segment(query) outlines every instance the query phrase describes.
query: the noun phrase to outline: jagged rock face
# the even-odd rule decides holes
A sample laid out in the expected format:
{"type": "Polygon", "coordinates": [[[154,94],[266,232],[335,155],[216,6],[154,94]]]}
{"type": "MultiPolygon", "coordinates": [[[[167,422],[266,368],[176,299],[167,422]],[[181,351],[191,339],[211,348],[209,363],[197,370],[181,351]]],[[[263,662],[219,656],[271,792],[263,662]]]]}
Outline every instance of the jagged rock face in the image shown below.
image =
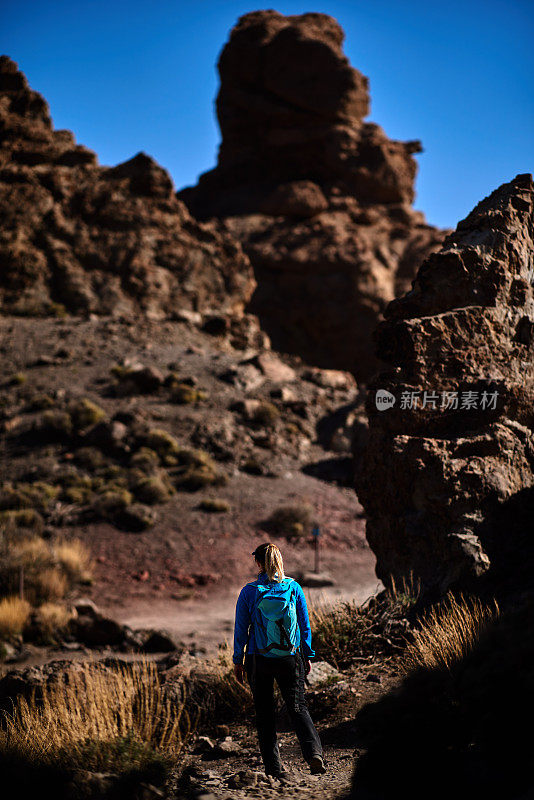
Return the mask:
{"type": "Polygon", "coordinates": [[[0,235],[0,309],[8,313],[45,313],[58,302],[71,312],[125,315],[142,313],[157,318],[171,315],[179,309],[202,311],[210,307],[239,314],[254,290],[253,274],[247,257],[228,234],[218,231],[214,225],[196,223],[176,196],[169,174],[143,153],[113,168],[99,167],[95,154],[76,143],[70,131],[54,131],[45,99],[30,89],[16,64],[6,57],[0,57],[0,212],[3,220],[0,235]]]}
{"type": "Polygon", "coordinates": [[[377,557],[377,574],[385,583],[413,574],[426,588],[442,592],[453,586],[469,586],[486,573],[485,582],[521,560],[520,537],[533,525],[526,512],[526,500],[534,485],[534,195],[531,175],[520,175],[482,201],[444,242],[443,250],[430,256],[420,268],[410,292],[390,304],[376,332],[378,356],[393,365],[370,382],[367,406],[370,424],[368,444],[358,463],[356,489],[368,515],[367,538],[377,557]],[[377,409],[378,390],[387,390],[395,399],[394,404],[377,409]]]}
{"type": "Polygon", "coordinates": [[[368,80],[349,64],[342,51],[343,31],[332,17],[314,13],[286,17],[274,11],[258,11],[240,18],[219,60],[221,85],[216,104],[222,137],[217,168],[201,176],[198,185],[178,193],[198,219],[219,218],[242,244],[253,264],[258,286],[249,309],[257,314],[276,347],[294,353],[319,366],[351,370],[363,381],[377,368],[370,335],[385,305],[407,287],[421,261],[441,243],[444,234],[426,223],[423,215],[412,209],[416,163],[412,155],[421,149],[420,143],[391,141],[377,124],[363,122],[369,111],[368,80]]]}

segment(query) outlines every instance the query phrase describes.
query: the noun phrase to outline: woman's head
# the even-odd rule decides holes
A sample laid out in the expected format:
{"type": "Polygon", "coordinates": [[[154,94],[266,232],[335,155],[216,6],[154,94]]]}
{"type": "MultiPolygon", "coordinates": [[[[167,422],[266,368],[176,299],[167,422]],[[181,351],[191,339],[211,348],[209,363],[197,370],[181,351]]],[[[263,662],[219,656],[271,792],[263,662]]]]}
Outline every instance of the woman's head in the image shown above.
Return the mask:
{"type": "Polygon", "coordinates": [[[273,580],[280,581],[284,579],[285,575],[282,555],[279,549],[275,544],[269,543],[264,543],[256,548],[253,555],[261,570],[267,574],[269,580],[273,580]]]}

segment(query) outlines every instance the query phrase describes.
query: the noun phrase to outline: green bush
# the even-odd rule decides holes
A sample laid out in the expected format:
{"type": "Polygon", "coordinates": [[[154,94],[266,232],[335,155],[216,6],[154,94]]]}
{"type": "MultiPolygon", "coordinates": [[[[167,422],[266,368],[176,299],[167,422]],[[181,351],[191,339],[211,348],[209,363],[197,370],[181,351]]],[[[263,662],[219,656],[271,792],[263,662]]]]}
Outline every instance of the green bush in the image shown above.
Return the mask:
{"type": "Polygon", "coordinates": [[[195,404],[204,400],[207,398],[207,393],[186,383],[179,383],[172,387],[171,401],[178,404],[195,404]]]}
{"type": "Polygon", "coordinates": [[[51,485],[41,481],[37,481],[33,483],[25,483],[21,482],[14,485],[7,483],[0,486],[0,510],[17,509],[37,509],[43,512],[58,495],[60,490],[59,487],[51,485]]]}
{"type": "Polygon", "coordinates": [[[158,466],[159,462],[158,454],[153,449],[143,446],[131,455],[130,462],[132,466],[144,471],[152,471],[158,466]]]}
{"type": "Polygon", "coordinates": [[[76,430],[83,430],[105,419],[106,415],[103,409],[87,398],[82,398],[72,404],[69,410],[73,425],[76,430]]]}
{"type": "Polygon", "coordinates": [[[199,509],[205,511],[209,513],[224,513],[229,511],[231,507],[227,501],[220,499],[206,499],[201,501],[199,505],[199,509]]]}
{"type": "Polygon", "coordinates": [[[162,429],[155,428],[148,431],[143,442],[146,447],[156,452],[161,462],[168,466],[178,464],[178,456],[181,449],[177,440],[169,433],[162,429]]]}
{"type": "Polygon", "coordinates": [[[56,405],[56,401],[50,396],[45,394],[39,394],[33,396],[29,401],[27,407],[27,411],[43,411],[52,408],[56,405]]]}
{"type": "Polygon", "coordinates": [[[163,503],[170,499],[173,493],[173,488],[166,476],[156,475],[144,476],[132,486],[132,490],[138,500],[149,505],[163,503]]]}
{"type": "Polygon", "coordinates": [[[55,410],[51,409],[44,412],[38,424],[39,429],[51,436],[62,438],[67,438],[72,435],[73,425],[71,415],[65,411],[59,409],[55,410]]]}
{"type": "Polygon", "coordinates": [[[280,416],[280,413],[278,409],[274,404],[267,401],[262,401],[255,410],[252,415],[252,422],[258,425],[270,427],[274,425],[280,416]]]}
{"type": "Polygon", "coordinates": [[[269,526],[276,535],[284,536],[289,539],[301,538],[311,534],[313,522],[313,509],[307,504],[294,504],[280,507],[274,511],[268,521],[269,526]]]}

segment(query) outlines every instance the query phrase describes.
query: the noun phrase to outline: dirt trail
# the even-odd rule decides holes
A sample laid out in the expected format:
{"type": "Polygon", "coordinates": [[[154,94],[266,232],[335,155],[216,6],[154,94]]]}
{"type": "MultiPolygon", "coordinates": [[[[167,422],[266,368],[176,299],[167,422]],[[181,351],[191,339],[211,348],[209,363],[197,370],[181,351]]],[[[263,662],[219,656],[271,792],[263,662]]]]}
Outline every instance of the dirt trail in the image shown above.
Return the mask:
{"type": "MultiPolygon", "coordinates": [[[[163,628],[187,644],[194,643],[198,649],[205,648],[207,653],[213,653],[222,642],[232,642],[235,606],[241,584],[234,584],[225,589],[219,587],[205,597],[178,601],[158,599],[129,602],[128,607],[111,607],[104,609],[131,628],[163,628]]],[[[357,557],[350,558],[347,553],[329,559],[329,572],[336,581],[335,586],[319,588],[305,588],[305,594],[309,604],[339,600],[355,600],[359,605],[380,589],[381,585],[374,573],[374,558],[370,550],[358,551],[357,557]]]]}

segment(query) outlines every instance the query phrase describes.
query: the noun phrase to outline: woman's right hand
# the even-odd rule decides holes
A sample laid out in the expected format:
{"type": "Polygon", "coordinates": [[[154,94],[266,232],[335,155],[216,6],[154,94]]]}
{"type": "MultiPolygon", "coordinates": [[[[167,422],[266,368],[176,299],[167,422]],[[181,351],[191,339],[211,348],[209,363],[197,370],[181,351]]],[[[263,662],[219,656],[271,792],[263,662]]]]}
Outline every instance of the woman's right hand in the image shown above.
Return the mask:
{"type": "Polygon", "coordinates": [[[240,684],[245,685],[245,667],[241,664],[234,664],[234,674],[236,679],[240,684]]]}

